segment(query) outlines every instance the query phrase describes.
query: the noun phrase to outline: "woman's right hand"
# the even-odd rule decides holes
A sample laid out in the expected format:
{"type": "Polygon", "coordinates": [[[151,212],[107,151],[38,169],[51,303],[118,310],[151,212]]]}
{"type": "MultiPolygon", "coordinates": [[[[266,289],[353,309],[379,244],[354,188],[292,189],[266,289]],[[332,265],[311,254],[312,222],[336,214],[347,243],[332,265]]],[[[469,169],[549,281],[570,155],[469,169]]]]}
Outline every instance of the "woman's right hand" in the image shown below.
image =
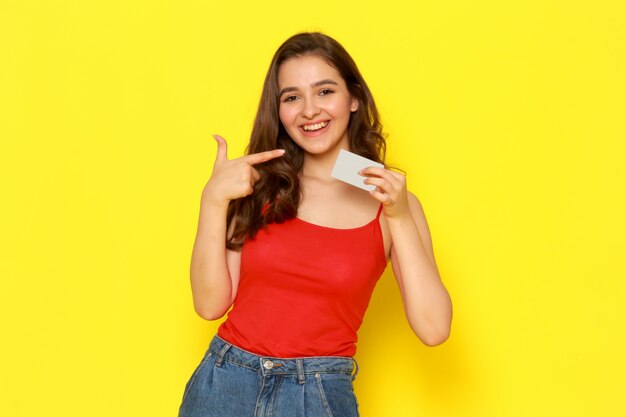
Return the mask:
{"type": "Polygon", "coordinates": [[[253,186],[260,178],[260,174],[253,166],[284,155],[285,150],[279,149],[244,156],[235,159],[229,160],[227,156],[227,144],[225,139],[218,135],[213,135],[218,147],[215,161],[211,177],[205,186],[202,195],[202,199],[208,203],[222,206],[227,205],[232,200],[244,197],[250,195],[253,191],[253,186]]]}

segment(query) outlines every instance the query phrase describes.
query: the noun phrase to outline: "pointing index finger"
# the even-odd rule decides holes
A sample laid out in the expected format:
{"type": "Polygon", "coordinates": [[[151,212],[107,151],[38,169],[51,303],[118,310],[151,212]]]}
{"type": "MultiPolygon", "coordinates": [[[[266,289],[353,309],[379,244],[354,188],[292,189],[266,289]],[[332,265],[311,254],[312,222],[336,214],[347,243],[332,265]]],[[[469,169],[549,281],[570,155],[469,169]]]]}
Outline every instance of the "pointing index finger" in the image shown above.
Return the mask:
{"type": "Polygon", "coordinates": [[[274,149],[276,150],[267,151],[254,154],[248,155],[244,157],[249,164],[253,165],[268,161],[284,155],[286,150],[282,149],[274,149]]]}

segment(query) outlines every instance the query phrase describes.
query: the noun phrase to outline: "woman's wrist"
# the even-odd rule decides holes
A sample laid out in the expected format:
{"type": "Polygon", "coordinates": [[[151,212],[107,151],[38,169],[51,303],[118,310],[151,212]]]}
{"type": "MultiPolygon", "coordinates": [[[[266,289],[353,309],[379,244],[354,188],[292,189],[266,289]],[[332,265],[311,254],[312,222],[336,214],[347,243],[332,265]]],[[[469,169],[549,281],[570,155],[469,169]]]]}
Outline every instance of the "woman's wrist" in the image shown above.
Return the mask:
{"type": "Polygon", "coordinates": [[[211,188],[205,187],[202,193],[201,200],[201,205],[206,206],[217,209],[227,209],[230,202],[230,200],[224,198],[217,195],[211,188]]]}
{"type": "Polygon", "coordinates": [[[385,215],[386,220],[390,224],[397,225],[401,227],[406,227],[406,225],[413,223],[414,225],[414,220],[410,211],[411,210],[407,209],[400,212],[393,213],[393,215],[385,215]]]}

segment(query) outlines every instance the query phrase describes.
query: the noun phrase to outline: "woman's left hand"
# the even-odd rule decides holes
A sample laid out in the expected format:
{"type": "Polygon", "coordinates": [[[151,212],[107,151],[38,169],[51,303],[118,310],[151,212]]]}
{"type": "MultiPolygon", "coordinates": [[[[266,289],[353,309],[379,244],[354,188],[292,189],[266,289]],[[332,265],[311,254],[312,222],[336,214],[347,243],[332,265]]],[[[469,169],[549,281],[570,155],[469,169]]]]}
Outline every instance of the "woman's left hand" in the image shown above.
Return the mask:
{"type": "Polygon", "coordinates": [[[359,174],[365,177],[364,183],[376,186],[376,189],[368,192],[383,204],[383,212],[387,218],[393,218],[411,215],[408,203],[408,194],[405,176],[397,172],[382,168],[374,167],[370,167],[360,170],[359,174]]]}

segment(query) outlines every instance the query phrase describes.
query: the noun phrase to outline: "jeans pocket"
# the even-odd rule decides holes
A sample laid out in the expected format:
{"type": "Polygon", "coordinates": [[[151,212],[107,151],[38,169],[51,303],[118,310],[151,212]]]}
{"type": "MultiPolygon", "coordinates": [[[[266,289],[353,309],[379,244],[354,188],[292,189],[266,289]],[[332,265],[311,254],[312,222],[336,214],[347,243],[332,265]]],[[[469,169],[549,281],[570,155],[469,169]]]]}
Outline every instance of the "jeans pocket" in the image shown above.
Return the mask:
{"type": "Polygon", "coordinates": [[[334,417],[329,405],[323,385],[321,375],[320,373],[316,373],[315,376],[316,383],[324,411],[326,417],[334,417]]]}
{"type": "Polygon", "coordinates": [[[329,373],[317,373],[315,376],[316,384],[320,397],[325,417],[359,417],[358,406],[351,379],[351,375],[347,374],[329,373]]]}

